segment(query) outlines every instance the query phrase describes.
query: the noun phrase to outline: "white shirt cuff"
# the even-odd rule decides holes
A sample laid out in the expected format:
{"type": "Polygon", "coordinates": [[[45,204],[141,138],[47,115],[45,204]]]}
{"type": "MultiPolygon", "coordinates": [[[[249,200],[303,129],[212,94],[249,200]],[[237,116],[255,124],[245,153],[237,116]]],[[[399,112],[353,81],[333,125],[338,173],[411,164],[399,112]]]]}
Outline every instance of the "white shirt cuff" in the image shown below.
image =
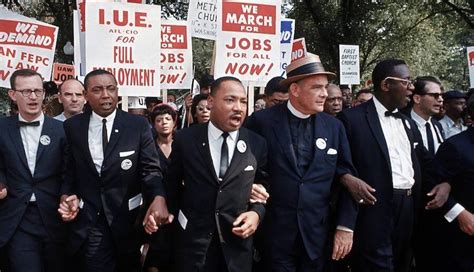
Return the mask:
{"type": "Polygon", "coordinates": [[[450,222],[451,222],[456,219],[459,214],[466,209],[461,205],[459,204],[455,204],[452,209],[447,212],[444,216],[447,221],[450,222]]]}
{"type": "Polygon", "coordinates": [[[353,229],[352,231],[351,229],[341,225],[339,225],[335,228],[338,230],[344,231],[348,232],[353,233],[353,229]]]}

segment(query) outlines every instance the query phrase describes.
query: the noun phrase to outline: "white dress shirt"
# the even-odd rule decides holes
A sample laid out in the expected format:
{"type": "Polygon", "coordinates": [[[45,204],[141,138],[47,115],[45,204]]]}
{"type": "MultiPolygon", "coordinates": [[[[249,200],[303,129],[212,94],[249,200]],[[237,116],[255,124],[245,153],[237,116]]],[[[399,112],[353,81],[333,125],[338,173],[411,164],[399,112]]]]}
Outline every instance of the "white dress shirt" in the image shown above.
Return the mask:
{"type": "Polygon", "coordinates": [[[395,118],[391,116],[385,116],[386,108],[380,103],[376,97],[373,98],[376,109],[386,142],[388,149],[392,173],[393,188],[398,189],[410,189],[414,184],[414,170],[412,165],[411,152],[411,144],[406,133],[402,119],[395,118]]]}
{"type": "Polygon", "coordinates": [[[116,109],[115,111],[105,118],[100,116],[93,111],[92,112],[90,119],[88,133],[88,143],[91,156],[97,171],[100,175],[102,164],[104,159],[104,155],[102,145],[102,124],[103,126],[102,120],[105,119],[107,120],[106,126],[107,130],[107,136],[110,141],[110,137],[114,121],[116,114],[116,109]]]}
{"type": "Polygon", "coordinates": [[[415,112],[412,109],[411,113],[411,117],[415,122],[421,134],[423,142],[423,144],[427,150],[429,150],[426,129],[426,123],[428,123],[429,121],[431,131],[433,136],[434,144],[434,153],[436,153],[439,147],[442,142],[441,132],[438,129],[433,123],[431,117],[427,120],[424,119],[415,112]],[[441,139],[441,142],[438,140],[441,139]]]}
{"type": "MultiPolygon", "coordinates": [[[[20,132],[25,153],[28,165],[30,171],[32,176],[34,176],[38,146],[44,122],[44,115],[42,112],[39,117],[31,121],[32,122],[39,121],[40,125],[38,126],[20,126],[20,132]]],[[[34,192],[30,198],[30,202],[37,201],[34,192]]],[[[20,114],[18,115],[19,121],[28,122],[20,114]]]]}
{"type": "Polygon", "coordinates": [[[59,121],[63,121],[63,123],[66,119],[65,114],[64,116],[64,112],[62,112],[62,113],[56,116],[54,116],[54,120],[55,119],[59,121]]]}
{"type": "Polygon", "coordinates": [[[467,127],[463,125],[462,121],[461,120],[460,125],[456,125],[452,119],[446,115],[440,120],[440,122],[444,131],[444,135],[445,139],[447,139],[457,134],[466,130],[468,128],[467,127]]]}
{"type": "MultiPolygon", "coordinates": [[[[216,176],[219,177],[219,173],[221,156],[221,149],[223,141],[223,137],[222,136],[223,132],[219,129],[210,121],[208,125],[208,134],[209,146],[214,168],[216,173],[216,176]]],[[[238,137],[238,130],[230,132],[229,131],[229,135],[226,140],[227,145],[228,149],[228,165],[230,165],[234,152],[236,144],[238,137]]]]}

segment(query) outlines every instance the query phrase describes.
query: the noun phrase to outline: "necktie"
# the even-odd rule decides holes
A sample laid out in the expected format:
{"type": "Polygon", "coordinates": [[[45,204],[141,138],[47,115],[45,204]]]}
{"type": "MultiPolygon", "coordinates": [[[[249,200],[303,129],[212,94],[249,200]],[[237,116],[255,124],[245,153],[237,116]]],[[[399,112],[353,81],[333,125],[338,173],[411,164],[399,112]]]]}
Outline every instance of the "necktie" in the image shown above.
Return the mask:
{"type": "Polygon", "coordinates": [[[229,133],[227,132],[225,132],[222,134],[223,140],[221,148],[221,155],[219,173],[219,178],[223,178],[228,167],[228,148],[226,140],[229,135],[229,133]]]}
{"type": "Polygon", "coordinates": [[[104,117],[104,119],[102,119],[102,148],[105,156],[106,145],[107,147],[108,141],[107,131],[107,127],[106,125],[107,121],[104,117]]]}
{"type": "Polygon", "coordinates": [[[385,114],[386,117],[390,117],[390,116],[395,118],[402,119],[402,115],[401,113],[397,111],[397,112],[386,111],[385,114]]]}
{"type": "Polygon", "coordinates": [[[22,121],[18,121],[18,124],[20,127],[25,126],[39,126],[40,124],[40,122],[39,121],[27,122],[22,121]]]}
{"type": "Polygon", "coordinates": [[[434,144],[434,140],[433,135],[431,130],[431,126],[429,122],[426,122],[425,126],[426,130],[427,139],[428,145],[428,150],[430,154],[434,156],[435,155],[434,144]]]}

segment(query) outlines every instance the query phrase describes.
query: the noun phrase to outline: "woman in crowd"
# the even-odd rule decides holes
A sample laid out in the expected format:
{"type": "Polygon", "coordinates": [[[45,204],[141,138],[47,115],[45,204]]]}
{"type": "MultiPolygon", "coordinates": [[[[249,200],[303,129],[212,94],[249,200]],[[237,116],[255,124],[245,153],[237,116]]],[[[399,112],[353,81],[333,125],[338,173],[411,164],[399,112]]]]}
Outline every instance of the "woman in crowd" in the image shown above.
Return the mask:
{"type": "Polygon", "coordinates": [[[208,107],[207,101],[208,95],[206,94],[198,94],[193,98],[193,102],[191,107],[191,111],[193,118],[193,124],[199,124],[208,122],[210,117],[210,110],[208,107]]]}

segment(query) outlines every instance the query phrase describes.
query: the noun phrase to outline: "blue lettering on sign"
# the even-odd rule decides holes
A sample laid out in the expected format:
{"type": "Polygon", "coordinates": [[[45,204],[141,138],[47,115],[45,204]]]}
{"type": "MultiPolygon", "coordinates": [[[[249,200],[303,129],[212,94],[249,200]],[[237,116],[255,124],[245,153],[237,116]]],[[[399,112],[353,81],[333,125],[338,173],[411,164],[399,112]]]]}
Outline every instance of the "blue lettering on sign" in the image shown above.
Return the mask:
{"type": "Polygon", "coordinates": [[[281,44],[289,43],[293,42],[291,41],[293,26],[292,28],[292,23],[293,25],[294,21],[288,21],[282,20],[281,23],[281,44]]]}

